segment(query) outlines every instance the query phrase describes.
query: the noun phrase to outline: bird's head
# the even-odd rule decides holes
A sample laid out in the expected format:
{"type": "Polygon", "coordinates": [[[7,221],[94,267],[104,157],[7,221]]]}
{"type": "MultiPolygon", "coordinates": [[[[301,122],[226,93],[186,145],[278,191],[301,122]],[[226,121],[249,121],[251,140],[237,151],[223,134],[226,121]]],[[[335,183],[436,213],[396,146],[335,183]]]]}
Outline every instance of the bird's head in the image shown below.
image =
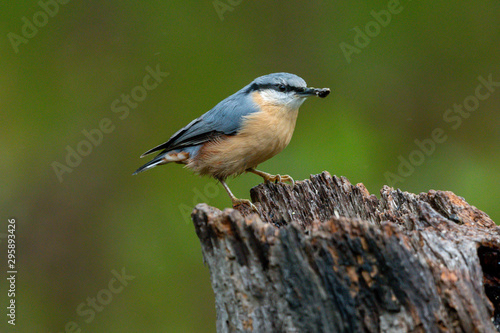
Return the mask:
{"type": "Polygon", "coordinates": [[[297,110],[307,97],[316,96],[323,98],[327,96],[330,92],[330,88],[316,88],[308,87],[305,81],[300,77],[296,75],[288,73],[275,73],[262,76],[257,78],[250,84],[248,92],[253,94],[257,93],[259,96],[265,103],[277,106],[281,106],[297,110]]]}

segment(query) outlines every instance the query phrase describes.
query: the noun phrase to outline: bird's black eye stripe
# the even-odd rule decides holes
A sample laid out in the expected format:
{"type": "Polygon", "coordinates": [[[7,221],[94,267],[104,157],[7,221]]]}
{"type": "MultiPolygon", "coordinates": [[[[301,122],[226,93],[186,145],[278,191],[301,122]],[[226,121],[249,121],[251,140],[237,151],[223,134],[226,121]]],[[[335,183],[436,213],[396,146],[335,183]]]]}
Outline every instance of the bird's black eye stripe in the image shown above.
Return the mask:
{"type": "Polygon", "coordinates": [[[280,92],[287,92],[289,91],[302,92],[306,89],[303,87],[296,87],[281,83],[275,84],[257,84],[255,83],[251,85],[249,90],[251,91],[268,89],[272,89],[276,90],[280,92]]]}
{"type": "Polygon", "coordinates": [[[292,86],[285,84],[275,84],[273,88],[281,92],[286,92],[293,91],[299,93],[304,91],[306,89],[303,87],[298,87],[292,86]]]}

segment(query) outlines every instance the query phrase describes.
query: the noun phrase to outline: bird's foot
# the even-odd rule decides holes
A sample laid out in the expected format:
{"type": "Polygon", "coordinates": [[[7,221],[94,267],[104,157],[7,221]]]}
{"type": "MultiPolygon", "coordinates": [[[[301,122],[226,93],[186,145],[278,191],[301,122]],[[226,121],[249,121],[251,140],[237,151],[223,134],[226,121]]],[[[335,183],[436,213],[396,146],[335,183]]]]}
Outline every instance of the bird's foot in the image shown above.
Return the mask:
{"type": "Polygon", "coordinates": [[[244,199],[232,198],[232,202],[233,208],[237,208],[235,207],[242,205],[247,205],[256,212],[259,213],[258,209],[257,208],[250,200],[244,199]]]}
{"type": "Polygon", "coordinates": [[[272,182],[276,183],[281,182],[281,183],[286,182],[292,183],[291,184],[293,188],[295,185],[294,179],[290,176],[288,175],[280,175],[278,174],[274,175],[268,174],[267,176],[263,177],[266,182],[272,182]]]}
{"type": "Polygon", "coordinates": [[[276,182],[274,183],[283,182],[290,182],[294,188],[295,184],[295,183],[292,177],[288,175],[278,175],[280,174],[273,175],[266,172],[260,171],[253,168],[250,168],[245,171],[250,172],[251,172],[262,177],[266,182],[276,182]]]}

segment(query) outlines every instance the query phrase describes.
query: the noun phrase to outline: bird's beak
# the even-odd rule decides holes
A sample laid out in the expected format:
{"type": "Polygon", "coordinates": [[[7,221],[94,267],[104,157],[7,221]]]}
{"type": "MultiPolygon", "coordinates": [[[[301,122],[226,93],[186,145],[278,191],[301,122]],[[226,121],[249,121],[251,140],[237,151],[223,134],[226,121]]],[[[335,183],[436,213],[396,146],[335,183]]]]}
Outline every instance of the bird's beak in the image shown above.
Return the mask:
{"type": "Polygon", "coordinates": [[[330,89],[328,88],[315,88],[310,87],[306,88],[302,91],[298,92],[297,95],[304,98],[312,96],[317,96],[323,98],[325,98],[330,93],[330,89]]]}

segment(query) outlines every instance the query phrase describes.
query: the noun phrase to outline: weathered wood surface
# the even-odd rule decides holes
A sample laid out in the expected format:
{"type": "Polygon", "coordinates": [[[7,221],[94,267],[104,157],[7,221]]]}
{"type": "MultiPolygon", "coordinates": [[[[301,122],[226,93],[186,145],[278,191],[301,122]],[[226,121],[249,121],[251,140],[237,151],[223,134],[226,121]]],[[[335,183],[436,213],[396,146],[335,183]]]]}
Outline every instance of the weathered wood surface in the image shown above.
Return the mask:
{"type": "Polygon", "coordinates": [[[260,216],[245,208],[220,210],[199,203],[191,215],[202,246],[204,259],[210,270],[216,302],[218,332],[493,332],[500,331],[500,228],[485,214],[451,192],[433,191],[416,195],[385,187],[381,191],[381,200],[370,194],[362,184],[352,185],[347,179],[335,177],[325,172],[298,183],[293,187],[283,184],[262,184],[250,190],[252,199],[260,211],[260,216]]]}

